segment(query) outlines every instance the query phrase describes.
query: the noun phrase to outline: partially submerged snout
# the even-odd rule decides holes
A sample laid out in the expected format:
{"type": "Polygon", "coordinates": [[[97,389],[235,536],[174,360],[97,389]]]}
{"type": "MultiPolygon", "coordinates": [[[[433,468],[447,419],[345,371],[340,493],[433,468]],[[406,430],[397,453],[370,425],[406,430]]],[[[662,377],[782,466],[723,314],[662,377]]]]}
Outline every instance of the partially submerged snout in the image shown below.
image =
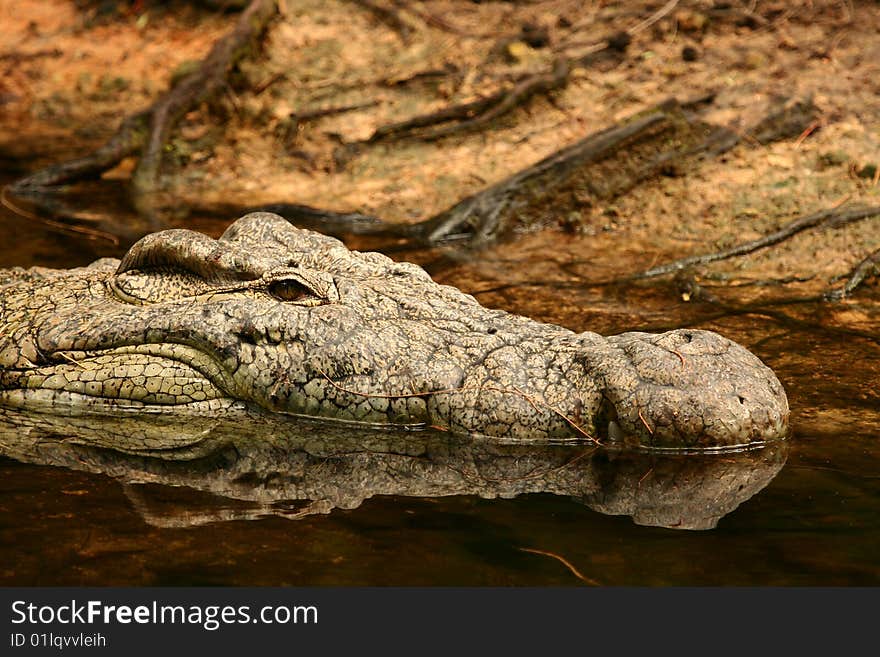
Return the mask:
{"type": "Polygon", "coordinates": [[[776,375],[753,354],[741,346],[713,332],[697,330],[677,330],[661,334],[631,332],[607,338],[614,352],[613,358],[606,353],[596,369],[601,370],[604,381],[604,402],[598,427],[607,426],[608,439],[660,448],[723,448],[742,447],[785,437],[788,430],[789,409],[786,394],[776,375]]]}

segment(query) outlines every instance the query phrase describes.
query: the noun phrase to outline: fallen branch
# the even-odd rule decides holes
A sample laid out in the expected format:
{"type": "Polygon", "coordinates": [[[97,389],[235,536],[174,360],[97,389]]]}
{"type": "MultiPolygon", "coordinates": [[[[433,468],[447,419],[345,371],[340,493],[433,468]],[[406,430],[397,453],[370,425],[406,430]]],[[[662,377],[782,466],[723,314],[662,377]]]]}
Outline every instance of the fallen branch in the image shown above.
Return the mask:
{"type": "Polygon", "coordinates": [[[487,110],[456,125],[441,127],[421,135],[421,139],[427,141],[437,140],[455,134],[479,129],[525,103],[534,96],[540,94],[545,94],[563,87],[567,84],[570,71],[570,65],[567,59],[560,58],[555,61],[552,70],[548,72],[531,75],[520,81],[507,91],[493,95],[487,110]]]}
{"type": "MultiPolygon", "coordinates": [[[[555,213],[559,213],[558,198],[576,188],[584,187],[597,198],[612,198],[657,171],[658,151],[672,133],[675,143],[702,143],[702,133],[687,122],[675,101],[670,101],[617,125],[592,134],[497,183],[460,201],[437,215],[413,224],[388,223],[361,215],[319,211],[319,215],[327,218],[329,224],[318,227],[324,232],[399,237],[418,244],[432,245],[463,240],[474,246],[485,244],[498,236],[515,218],[527,223],[531,214],[547,215],[542,209],[529,213],[530,208],[543,202],[556,204],[555,213]],[[615,172],[614,180],[603,181],[601,173],[590,167],[604,163],[615,172]],[[636,162],[635,167],[621,165],[616,158],[625,154],[627,162],[636,162]]],[[[277,212],[295,224],[319,218],[312,209],[303,217],[300,206],[279,203],[262,207],[277,212]]],[[[662,152],[659,158],[665,160],[667,154],[662,152]]]]}
{"type": "Polygon", "coordinates": [[[596,581],[583,575],[574,565],[562,556],[552,552],[529,548],[520,547],[519,550],[525,552],[550,557],[556,560],[566,567],[573,575],[586,584],[590,586],[600,586],[600,584],[596,581]]]}

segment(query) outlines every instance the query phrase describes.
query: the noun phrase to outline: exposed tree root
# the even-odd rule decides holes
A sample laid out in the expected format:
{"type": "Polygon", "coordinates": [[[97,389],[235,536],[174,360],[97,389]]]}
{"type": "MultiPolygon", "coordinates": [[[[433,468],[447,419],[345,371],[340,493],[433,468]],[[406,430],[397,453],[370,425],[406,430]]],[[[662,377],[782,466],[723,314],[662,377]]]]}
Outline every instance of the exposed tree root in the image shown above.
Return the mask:
{"type": "Polygon", "coordinates": [[[252,0],[239,18],[234,30],[216,43],[197,69],[182,80],[151,106],[127,118],[108,142],[89,155],[49,166],[12,184],[10,188],[13,192],[52,187],[95,177],[115,166],[124,158],[140,153],[139,161],[132,177],[133,190],[139,193],[152,191],[157,186],[164,148],[170,133],[182,116],[200,103],[212,97],[225,88],[228,71],[250,51],[253,43],[262,33],[268,22],[278,11],[276,0],[252,0]]]}
{"type": "Polygon", "coordinates": [[[9,187],[13,192],[47,188],[96,177],[105,171],[115,166],[124,158],[135,153],[145,143],[146,123],[150,113],[149,109],[126,118],[120,127],[110,140],[89,155],[51,165],[13,183],[9,187]]]}
{"type": "MultiPolygon", "coordinates": [[[[553,217],[562,223],[576,221],[583,207],[612,200],[648,178],[662,174],[681,175],[696,159],[726,151],[741,140],[733,131],[703,123],[689,114],[697,103],[681,105],[672,100],[588,137],[416,224],[392,224],[356,213],[340,213],[292,204],[264,205],[294,222],[335,234],[349,233],[402,237],[417,244],[431,245],[453,242],[480,247],[516,225],[531,225],[553,217]]],[[[164,147],[174,126],[188,110],[225,88],[228,70],[247,53],[277,10],[277,0],[252,0],[229,35],[218,41],[198,68],[151,106],[125,119],[113,138],[90,155],[50,166],[12,184],[11,189],[39,204],[39,195],[49,188],[100,175],[126,157],[141,154],[130,183],[139,214],[151,218],[160,199],[157,189],[164,147]]],[[[573,66],[595,62],[604,57],[621,58],[632,36],[668,14],[677,3],[670,0],[649,17],[584,53],[558,55],[551,71],[528,76],[492,96],[377,129],[368,142],[413,137],[430,140],[482,128],[536,96],[566,86],[573,66]]],[[[764,141],[801,130],[813,104],[790,104],[800,111],[780,114],[781,119],[753,129],[764,141]],[[776,123],[784,127],[773,132],[776,123]]],[[[288,137],[300,121],[363,107],[361,103],[291,115],[288,137]]],[[[406,9],[401,2],[389,4],[402,12],[406,9]]],[[[372,2],[360,2],[367,7],[380,6],[372,2]]]]}
{"type": "MultiPolygon", "coordinates": [[[[689,167],[703,158],[723,153],[739,143],[743,137],[729,129],[704,123],[688,114],[685,109],[704,103],[707,99],[701,98],[683,105],[673,99],[608,129],[595,133],[459,203],[412,228],[428,244],[462,240],[477,246],[489,242],[516,222],[527,225],[549,215],[565,220],[563,215],[599,201],[608,202],[646,180],[661,174],[683,175],[689,167]]],[[[758,124],[765,139],[770,141],[788,136],[794,125],[804,125],[813,119],[815,108],[811,102],[786,103],[786,107],[797,107],[799,111],[786,113],[787,120],[776,129],[777,122],[771,121],[780,111],[774,110],[758,124]]]]}
{"type": "Polygon", "coordinates": [[[824,297],[830,301],[836,301],[844,299],[852,294],[855,289],[867,279],[871,277],[880,276],[880,247],[862,260],[850,273],[847,281],[841,288],[827,292],[824,297]]]}
{"type": "Polygon", "coordinates": [[[708,264],[714,262],[748,254],[777,244],[805,230],[820,227],[838,227],[880,215],[880,206],[843,210],[837,207],[822,210],[815,213],[797,218],[779,230],[766,236],[717,252],[687,257],[666,264],[651,268],[634,276],[633,278],[649,278],[677,272],[690,267],[708,264]]]}
{"type": "MultiPolygon", "coordinates": [[[[533,225],[551,218],[564,223],[570,213],[580,218],[580,209],[598,202],[609,202],[644,181],[662,174],[681,175],[702,158],[723,153],[741,141],[741,136],[725,128],[704,123],[686,111],[706,102],[706,97],[683,105],[670,100],[609,128],[592,134],[573,144],[463,200],[434,216],[414,224],[392,224],[376,220],[364,221],[358,216],[345,230],[348,215],[328,212],[328,224],[318,229],[336,234],[346,232],[362,235],[397,236],[427,246],[449,243],[479,247],[492,241],[516,225],[533,225]]],[[[432,117],[421,117],[407,122],[406,130],[413,130],[432,117]]],[[[285,204],[275,204],[276,211],[296,223],[299,217],[285,212],[285,204]]],[[[804,110],[799,115],[802,123],[812,121],[812,112],[804,110]]],[[[456,108],[446,108],[443,117],[457,112],[456,108]]],[[[788,135],[788,124],[778,135],[788,135]]],[[[814,108],[808,102],[803,108],[814,108]]]]}
{"type": "Polygon", "coordinates": [[[319,119],[361,109],[372,107],[379,104],[378,100],[336,106],[311,108],[291,113],[286,121],[279,124],[281,136],[288,150],[296,140],[297,133],[305,123],[319,119]]]}
{"type": "Polygon", "coordinates": [[[461,201],[450,208],[421,224],[421,231],[427,243],[436,243],[466,239],[472,244],[486,243],[499,235],[515,213],[528,203],[554,196],[565,183],[582,168],[589,164],[605,158],[626,144],[640,137],[651,135],[672,123],[668,112],[662,108],[657,108],[621,125],[593,134],[577,143],[554,153],[545,159],[482,191],[461,201]]]}
{"type": "MultiPolygon", "coordinates": [[[[427,246],[453,242],[481,246],[495,239],[517,222],[528,224],[547,216],[556,216],[565,211],[567,203],[573,208],[596,199],[607,200],[627,191],[644,179],[655,175],[676,158],[682,160],[705,151],[705,144],[713,143],[717,127],[687,120],[677,102],[673,100],[607,129],[592,134],[472,196],[467,197],[441,213],[415,224],[392,224],[357,215],[319,211],[310,212],[309,218],[322,214],[328,218],[328,225],[319,229],[336,234],[337,230],[362,235],[397,236],[427,246]],[[548,215],[547,208],[552,206],[555,210],[548,215]],[[668,150],[672,142],[674,153],[668,150]]],[[[261,207],[273,210],[295,223],[301,219],[300,207],[280,203],[261,207]]]]}

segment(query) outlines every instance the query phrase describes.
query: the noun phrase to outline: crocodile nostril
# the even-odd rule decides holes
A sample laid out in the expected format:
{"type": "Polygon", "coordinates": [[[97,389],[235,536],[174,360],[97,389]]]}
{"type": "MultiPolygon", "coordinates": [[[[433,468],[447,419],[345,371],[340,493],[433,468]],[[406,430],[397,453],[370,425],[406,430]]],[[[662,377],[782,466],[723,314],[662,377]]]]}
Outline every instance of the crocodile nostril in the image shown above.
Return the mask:
{"type": "Polygon", "coordinates": [[[605,432],[604,435],[600,435],[601,438],[606,438],[613,442],[617,442],[623,440],[624,436],[624,432],[621,426],[617,411],[613,403],[608,398],[603,398],[598,409],[596,416],[596,426],[598,431],[605,432]]]}
{"type": "Polygon", "coordinates": [[[489,335],[493,335],[497,334],[498,331],[497,328],[492,327],[488,329],[487,332],[489,335]]]}
{"type": "Polygon", "coordinates": [[[745,403],[745,398],[741,396],[736,397],[738,398],[739,403],[744,405],[745,403]]]}

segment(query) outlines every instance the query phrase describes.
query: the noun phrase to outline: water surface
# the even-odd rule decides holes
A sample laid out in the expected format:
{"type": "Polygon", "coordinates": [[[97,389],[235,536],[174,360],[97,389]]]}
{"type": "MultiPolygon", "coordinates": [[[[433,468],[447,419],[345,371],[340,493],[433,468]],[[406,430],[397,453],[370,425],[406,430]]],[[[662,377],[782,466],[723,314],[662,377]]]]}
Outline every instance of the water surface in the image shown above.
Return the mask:
{"type": "MultiPolygon", "coordinates": [[[[514,268],[505,245],[464,261],[427,253],[394,253],[422,261],[438,279],[475,294],[483,303],[578,329],[605,333],[686,325],[717,330],[749,347],[777,372],[790,397],[794,435],[773,473],[746,499],[739,500],[711,529],[695,530],[638,524],[610,491],[628,476],[628,491],[649,490],[654,480],[677,469],[652,460],[628,461],[615,454],[577,456],[586,446],[561,446],[548,458],[574,464],[541,468],[578,468],[592,458],[599,492],[589,503],[566,489],[516,492],[509,488],[479,493],[440,488],[421,492],[369,489],[357,505],[316,508],[303,499],[247,500],[272,489],[271,480],[240,478],[238,500],[211,490],[210,473],[217,473],[217,462],[173,466],[174,476],[138,464],[138,482],[132,484],[131,463],[96,473],[91,451],[77,462],[46,466],[23,457],[0,456],[0,583],[22,585],[585,585],[880,585],[880,398],[878,392],[880,346],[876,341],[748,314],[718,317],[714,309],[684,303],[662,288],[580,287],[571,279],[547,277],[548,252],[557,271],[590,257],[591,242],[550,233],[536,239],[533,254],[523,259],[521,242],[514,268]],[[517,284],[505,288],[505,270],[517,284]]],[[[38,265],[60,267],[84,265],[97,256],[119,255],[125,246],[55,232],[2,210],[0,231],[11,237],[0,242],[0,267],[38,265]]],[[[425,436],[401,434],[395,452],[422,454],[425,436]]],[[[232,217],[198,220],[217,233],[232,217]]],[[[51,429],[58,441],[75,434],[74,425],[51,429]]],[[[343,441],[355,444],[366,434],[347,428],[343,441]]],[[[597,278],[612,265],[596,253],[597,278]]],[[[303,458],[301,452],[282,450],[281,459],[303,458]]],[[[654,488],[653,496],[667,495],[676,482],[669,488],[654,488]]],[[[412,463],[433,465],[431,458],[420,456],[412,463]]],[[[304,424],[299,435],[318,430],[304,424]]]]}

